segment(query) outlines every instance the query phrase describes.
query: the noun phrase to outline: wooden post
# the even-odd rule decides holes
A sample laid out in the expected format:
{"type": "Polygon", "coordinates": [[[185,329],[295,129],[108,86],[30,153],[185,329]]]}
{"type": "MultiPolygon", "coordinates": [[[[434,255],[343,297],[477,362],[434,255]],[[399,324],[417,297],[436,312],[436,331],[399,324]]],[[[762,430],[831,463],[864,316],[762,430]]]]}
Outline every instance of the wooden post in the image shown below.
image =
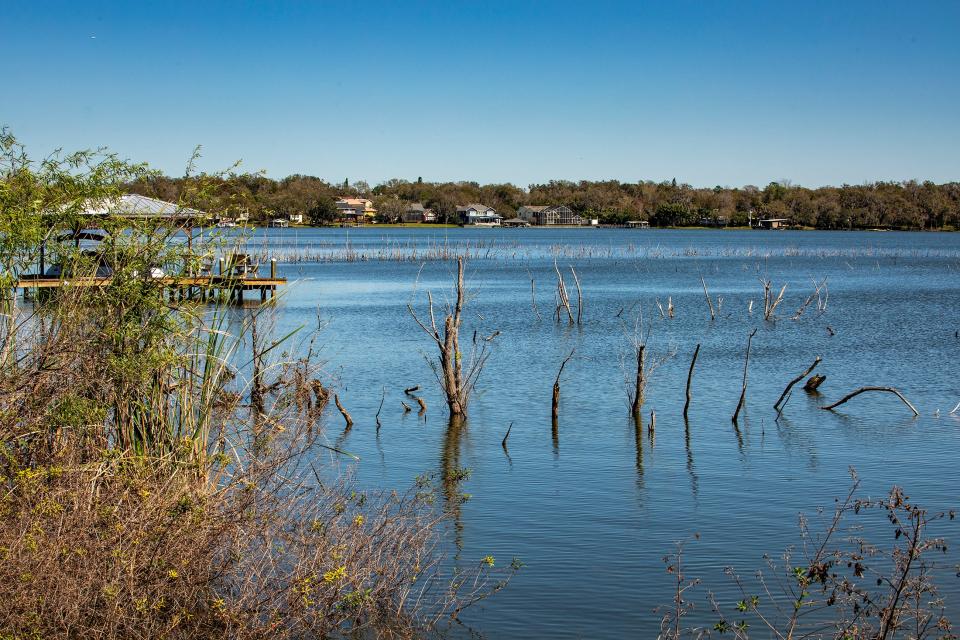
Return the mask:
{"type": "Polygon", "coordinates": [[[271,258],[270,263],[270,278],[275,280],[276,276],[276,264],[277,262],[275,258],[271,258]]]}

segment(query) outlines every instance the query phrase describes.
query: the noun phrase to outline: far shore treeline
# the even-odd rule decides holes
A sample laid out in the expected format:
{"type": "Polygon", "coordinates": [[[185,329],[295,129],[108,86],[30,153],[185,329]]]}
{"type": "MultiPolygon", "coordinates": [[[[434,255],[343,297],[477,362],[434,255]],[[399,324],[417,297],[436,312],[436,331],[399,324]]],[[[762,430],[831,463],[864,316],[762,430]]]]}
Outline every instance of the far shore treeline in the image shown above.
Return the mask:
{"type": "Polygon", "coordinates": [[[617,224],[632,220],[647,220],[652,226],[746,226],[750,218],[785,218],[795,225],[822,229],[879,228],[931,230],[956,229],[960,226],[960,182],[937,184],[929,181],[882,182],[834,187],[805,188],[786,181],[772,182],[762,188],[753,186],[700,188],[676,182],[565,181],[556,180],[523,188],[508,183],[481,185],[475,182],[432,182],[392,179],[372,187],[364,181],[333,183],[311,176],[293,175],[276,181],[257,174],[233,174],[224,176],[202,176],[179,178],[152,175],[129,185],[129,191],[170,201],[186,201],[194,181],[203,180],[209,188],[204,189],[204,202],[188,202],[213,213],[225,215],[246,212],[253,223],[263,223],[278,215],[303,214],[306,223],[319,225],[333,222],[336,217],[335,199],[346,196],[371,198],[378,212],[378,222],[397,222],[407,207],[416,201],[437,212],[437,222],[456,222],[456,207],[470,203],[480,203],[494,208],[505,218],[512,218],[521,206],[563,204],[585,217],[598,219],[603,224],[617,224]]]}

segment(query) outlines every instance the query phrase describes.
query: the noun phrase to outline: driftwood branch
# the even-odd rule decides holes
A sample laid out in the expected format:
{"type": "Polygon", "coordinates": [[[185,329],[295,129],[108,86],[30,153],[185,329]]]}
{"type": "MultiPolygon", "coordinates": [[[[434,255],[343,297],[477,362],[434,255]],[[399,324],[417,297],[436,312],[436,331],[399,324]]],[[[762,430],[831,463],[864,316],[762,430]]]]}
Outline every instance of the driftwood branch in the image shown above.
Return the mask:
{"type": "Polygon", "coordinates": [[[685,421],[688,419],[688,411],[691,400],[691,387],[692,377],[701,345],[698,343],[693,354],[688,372],[685,393],[685,402],[683,410],[683,416],[685,421]]]}
{"type": "Polygon", "coordinates": [[[838,406],[863,393],[871,391],[892,393],[898,397],[916,416],[920,415],[916,408],[903,396],[901,392],[894,388],[890,387],[865,386],[858,389],[845,396],[835,403],[820,408],[826,410],[831,410],[838,406]]]}
{"type": "Polygon", "coordinates": [[[740,412],[745,402],[745,396],[747,388],[747,376],[750,352],[752,340],[753,337],[757,331],[755,327],[748,337],[745,359],[741,394],[735,411],[732,417],[732,422],[737,425],[740,412]]]}
{"type": "Polygon", "coordinates": [[[781,404],[785,405],[786,404],[785,400],[792,388],[804,378],[811,373],[822,360],[820,356],[817,356],[811,365],[802,373],[790,381],[777,401],[774,405],[774,409],[777,410],[778,414],[782,412],[781,404]]]}

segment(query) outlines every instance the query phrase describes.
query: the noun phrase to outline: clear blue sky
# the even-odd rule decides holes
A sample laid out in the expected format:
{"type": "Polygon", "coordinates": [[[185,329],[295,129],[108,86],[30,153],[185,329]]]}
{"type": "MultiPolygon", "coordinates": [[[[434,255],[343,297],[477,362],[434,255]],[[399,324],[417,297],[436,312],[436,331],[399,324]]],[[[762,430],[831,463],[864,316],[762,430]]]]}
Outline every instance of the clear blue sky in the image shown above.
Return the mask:
{"type": "Polygon", "coordinates": [[[241,158],[244,168],[278,178],[293,173],[374,182],[390,179],[509,181],[522,186],[550,179],[676,179],[700,186],[758,184],[784,178],[808,186],[910,178],[950,181],[960,179],[960,2],[712,2],[562,1],[466,2],[339,1],[335,2],[146,1],[134,2],[6,0],[0,15],[0,118],[37,156],[57,147],[72,149],[102,146],[175,175],[181,174],[194,145],[203,144],[205,169],[222,168],[241,158]]]}

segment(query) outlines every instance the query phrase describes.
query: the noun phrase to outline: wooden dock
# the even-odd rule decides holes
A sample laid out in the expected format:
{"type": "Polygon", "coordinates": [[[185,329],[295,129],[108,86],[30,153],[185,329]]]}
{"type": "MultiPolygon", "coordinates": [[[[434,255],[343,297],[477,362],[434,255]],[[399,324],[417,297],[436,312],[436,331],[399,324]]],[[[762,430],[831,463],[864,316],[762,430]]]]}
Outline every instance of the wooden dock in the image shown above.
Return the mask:
{"type": "MultiPolygon", "coordinates": [[[[157,277],[150,280],[163,286],[172,300],[192,299],[197,300],[214,300],[226,294],[228,301],[240,303],[244,301],[244,291],[259,291],[261,302],[274,296],[277,288],[286,284],[287,279],[280,277],[258,277],[251,275],[208,275],[199,276],[157,277]]],[[[37,275],[23,275],[15,286],[23,290],[25,295],[29,289],[43,290],[56,289],[67,287],[104,287],[111,283],[112,277],[89,277],[61,278],[37,275]]]]}

